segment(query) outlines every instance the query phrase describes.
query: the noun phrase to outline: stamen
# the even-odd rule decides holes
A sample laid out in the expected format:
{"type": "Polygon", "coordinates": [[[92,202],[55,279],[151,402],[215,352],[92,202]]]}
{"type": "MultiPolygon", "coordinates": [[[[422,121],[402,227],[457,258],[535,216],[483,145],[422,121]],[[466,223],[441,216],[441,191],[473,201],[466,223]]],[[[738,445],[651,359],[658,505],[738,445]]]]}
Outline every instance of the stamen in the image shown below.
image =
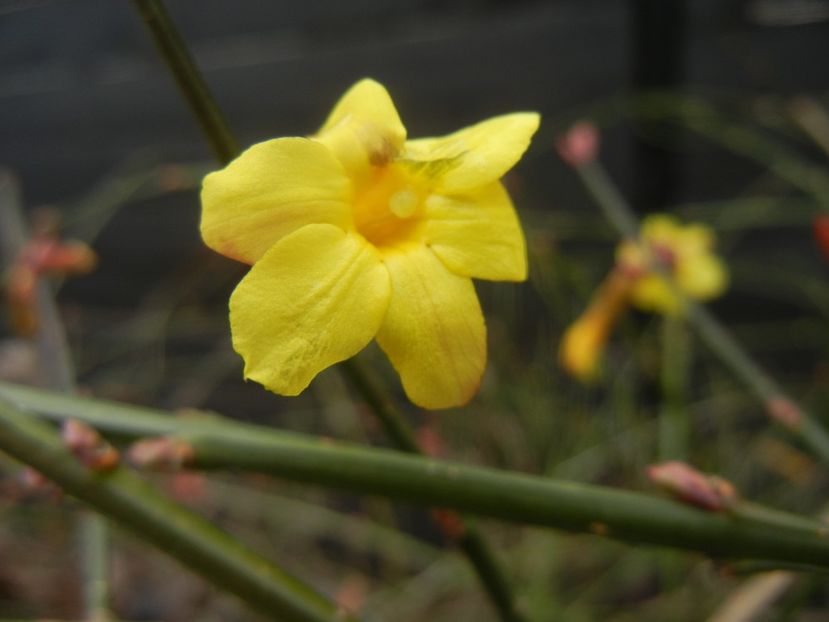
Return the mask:
{"type": "Polygon", "coordinates": [[[411,217],[415,212],[419,203],[418,195],[413,191],[409,189],[405,189],[395,192],[389,199],[389,210],[396,216],[405,219],[411,217]]]}

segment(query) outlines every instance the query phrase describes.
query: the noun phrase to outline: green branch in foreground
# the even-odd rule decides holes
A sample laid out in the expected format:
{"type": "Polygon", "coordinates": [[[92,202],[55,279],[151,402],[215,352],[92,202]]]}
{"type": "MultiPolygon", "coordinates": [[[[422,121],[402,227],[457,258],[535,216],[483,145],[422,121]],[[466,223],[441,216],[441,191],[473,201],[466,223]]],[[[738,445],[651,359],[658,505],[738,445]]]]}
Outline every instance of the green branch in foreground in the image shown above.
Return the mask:
{"type": "Polygon", "coordinates": [[[485,517],[606,536],[620,540],[700,551],[714,556],[756,559],[829,567],[829,531],[824,523],[740,502],[730,512],[712,513],[657,497],[598,486],[558,481],[543,477],[435,460],[388,450],[365,448],[252,425],[226,421],[218,417],[176,418],[160,411],[85,398],[66,397],[43,391],[0,383],[0,396],[25,408],[57,420],[73,416],[107,432],[136,437],[153,434],[172,435],[187,442],[193,450],[192,466],[205,469],[250,470],[291,480],[362,493],[376,494],[402,501],[463,511],[485,517]]]}
{"type": "Polygon", "coordinates": [[[202,518],[168,500],[134,474],[123,468],[104,474],[95,472],[80,464],[65,448],[56,432],[49,426],[0,401],[0,449],[22,462],[34,468],[66,491],[102,514],[170,555],[220,588],[235,594],[251,606],[270,618],[296,622],[336,622],[354,619],[348,617],[334,605],[294,578],[275,567],[202,518]]]}
{"type": "Polygon", "coordinates": [[[242,439],[223,434],[201,432],[178,437],[193,450],[188,465],[201,469],[249,471],[361,493],[377,494],[398,500],[461,511],[516,522],[604,535],[617,539],[701,551],[720,557],[746,557],[829,565],[829,529],[816,521],[740,503],[729,513],[710,513],[660,498],[603,487],[551,480],[535,476],[434,460],[391,451],[312,440],[264,438],[261,434],[242,439]]]}
{"type": "MultiPolygon", "coordinates": [[[[782,388],[765,370],[758,365],[727,329],[703,306],[688,298],[678,290],[672,278],[663,272],[662,276],[677,297],[682,300],[688,321],[700,338],[763,404],[771,419],[798,436],[822,460],[829,463],[829,433],[792,398],[782,388]]],[[[639,235],[638,219],[601,164],[594,160],[575,167],[582,181],[608,219],[625,238],[636,240],[639,235]]]]}

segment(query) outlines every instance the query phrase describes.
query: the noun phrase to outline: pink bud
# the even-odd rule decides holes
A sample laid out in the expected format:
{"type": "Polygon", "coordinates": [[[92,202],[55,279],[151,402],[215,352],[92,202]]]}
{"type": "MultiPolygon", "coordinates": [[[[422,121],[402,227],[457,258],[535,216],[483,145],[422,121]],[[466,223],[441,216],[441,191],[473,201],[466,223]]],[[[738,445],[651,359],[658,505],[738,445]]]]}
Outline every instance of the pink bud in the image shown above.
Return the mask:
{"type": "Polygon", "coordinates": [[[130,463],[140,468],[163,470],[176,470],[187,464],[193,458],[195,453],[193,447],[185,441],[168,437],[160,437],[138,441],[131,446],[128,452],[128,459],[130,463]]]}
{"type": "Polygon", "coordinates": [[[802,417],[802,413],[797,405],[787,398],[779,397],[768,401],[766,406],[771,417],[784,426],[790,429],[797,429],[800,424],[802,417]]]}
{"type": "Polygon", "coordinates": [[[704,474],[683,462],[675,461],[670,461],[665,463],[650,465],[647,469],[647,474],[650,480],[667,492],[682,501],[710,511],[720,511],[730,508],[737,500],[737,492],[733,485],[726,480],[717,476],[704,474]]]}
{"type": "Polygon", "coordinates": [[[599,146],[599,134],[595,125],[588,121],[578,121],[569,130],[556,141],[556,148],[561,158],[570,166],[577,167],[590,163],[597,157],[599,146]]]}
{"type": "Polygon", "coordinates": [[[70,419],[64,422],[62,429],[62,438],[65,445],[80,462],[92,470],[102,472],[110,471],[116,467],[120,460],[118,452],[90,426],[78,420],[70,419]]]}

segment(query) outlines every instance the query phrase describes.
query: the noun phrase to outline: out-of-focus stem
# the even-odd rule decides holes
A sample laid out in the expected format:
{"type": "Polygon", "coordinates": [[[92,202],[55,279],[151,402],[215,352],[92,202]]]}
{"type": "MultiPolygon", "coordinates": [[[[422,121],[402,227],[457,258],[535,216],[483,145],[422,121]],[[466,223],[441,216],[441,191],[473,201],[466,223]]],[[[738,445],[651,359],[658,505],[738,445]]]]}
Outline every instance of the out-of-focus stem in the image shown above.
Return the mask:
{"type": "Polygon", "coordinates": [[[80,526],[80,538],[83,549],[82,553],[85,572],[84,598],[86,613],[86,617],[89,622],[106,622],[111,619],[109,608],[109,563],[109,542],[107,525],[101,517],[96,514],[83,514],[80,526]]]}
{"type": "Polygon", "coordinates": [[[239,149],[208,87],[196,65],[186,45],[178,32],[163,3],[159,0],[134,0],[135,5],[150,32],[159,52],[164,59],[183,95],[200,124],[203,132],[218,160],[225,164],[234,158],[238,153],[239,149]]]}
{"type": "Polygon", "coordinates": [[[341,363],[340,368],[350,384],[367,404],[381,424],[387,436],[399,450],[411,453],[421,453],[412,428],[368,371],[364,369],[356,359],[350,359],[341,363]]]}
{"type": "Polygon", "coordinates": [[[800,156],[797,152],[745,123],[726,118],[704,100],[664,91],[653,91],[611,102],[610,109],[604,105],[597,111],[603,114],[623,112],[639,118],[652,119],[671,119],[728,150],[760,164],[776,176],[814,198],[822,209],[829,209],[829,176],[824,165],[800,156]]]}
{"type": "Polygon", "coordinates": [[[677,460],[685,460],[687,456],[690,428],[687,405],[687,390],[690,370],[691,354],[687,328],[683,317],[675,315],[667,315],[662,320],[662,337],[661,350],[662,354],[661,383],[662,400],[659,419],[659,457],[660,461],[677,460]]]}

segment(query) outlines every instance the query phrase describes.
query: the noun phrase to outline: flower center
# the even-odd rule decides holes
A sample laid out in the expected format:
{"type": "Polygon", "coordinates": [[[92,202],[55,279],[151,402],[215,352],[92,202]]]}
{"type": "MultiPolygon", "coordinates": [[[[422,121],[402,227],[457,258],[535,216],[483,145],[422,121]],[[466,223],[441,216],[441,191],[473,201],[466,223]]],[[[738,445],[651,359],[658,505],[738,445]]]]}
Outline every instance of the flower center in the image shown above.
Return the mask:
{"type": "Polygon", "coordinates": [[[401,165],[392,163],[384,166],[373,167],[370,178],[357,190],[354,205],[354,221],[356,229],[370,242],[378,248],[393,246],[410,238],[420,219],[425,191],[401,165]]]}

